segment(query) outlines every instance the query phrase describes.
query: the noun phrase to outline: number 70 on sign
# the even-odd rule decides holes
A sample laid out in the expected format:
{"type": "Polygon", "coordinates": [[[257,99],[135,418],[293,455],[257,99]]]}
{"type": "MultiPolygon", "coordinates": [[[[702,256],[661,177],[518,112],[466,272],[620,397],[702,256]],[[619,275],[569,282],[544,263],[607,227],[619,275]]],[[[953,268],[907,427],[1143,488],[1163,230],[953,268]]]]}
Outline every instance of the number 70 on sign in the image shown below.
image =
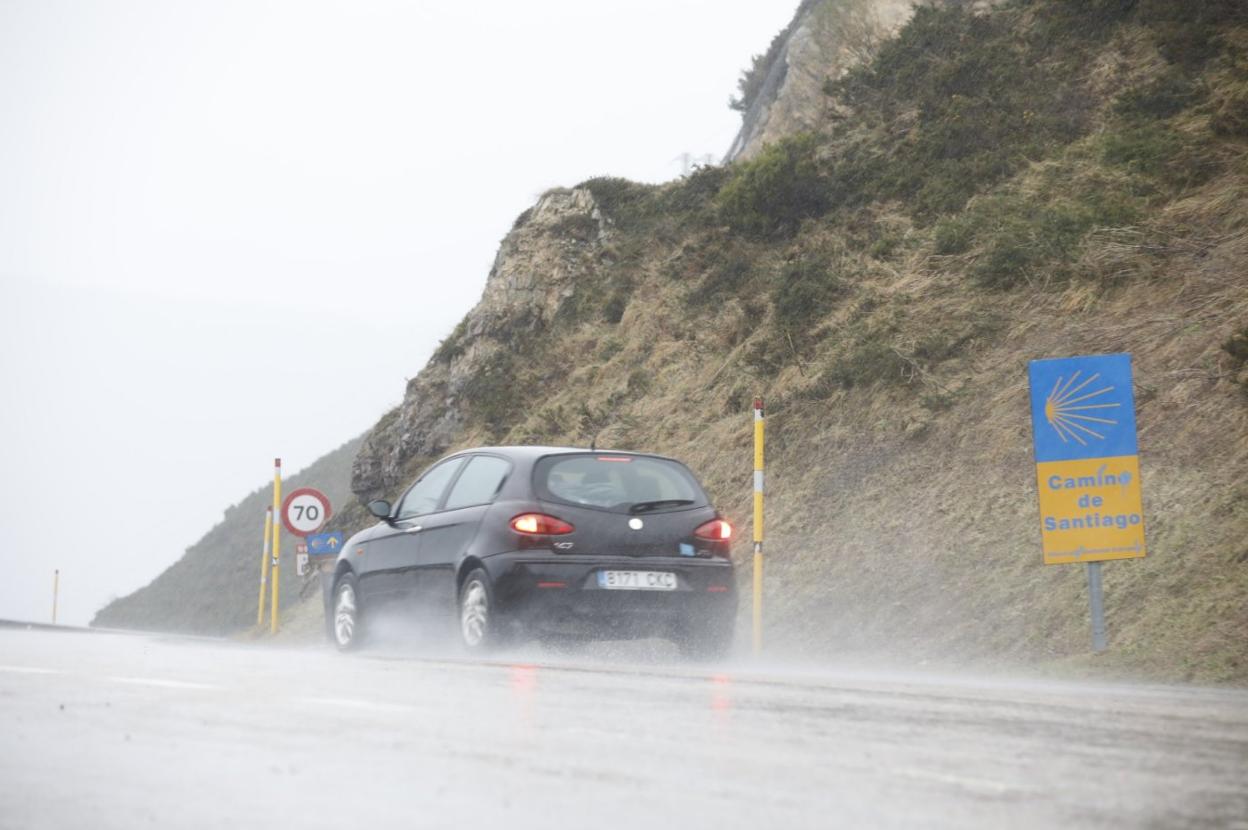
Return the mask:
{"type": "Polygon", "coordinates": [[[297,536],[304,537],[321,529],[328,521],[331,515],[331,507],[328,497],[320,491],[313,488],[300,488],[291,492],[284,501],[282,508],[282,523],[288,531],[297,536]]]}

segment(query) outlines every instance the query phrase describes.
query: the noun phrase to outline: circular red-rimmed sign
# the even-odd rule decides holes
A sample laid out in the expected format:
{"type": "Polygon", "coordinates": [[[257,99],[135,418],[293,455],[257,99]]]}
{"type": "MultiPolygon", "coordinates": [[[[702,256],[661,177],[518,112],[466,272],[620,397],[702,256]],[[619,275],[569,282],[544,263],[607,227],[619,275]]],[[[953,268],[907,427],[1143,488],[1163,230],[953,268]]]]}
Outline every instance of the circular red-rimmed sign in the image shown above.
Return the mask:
{"type": "Polygon", "coordinates": [[[284,526],[292,534],[303,537],[316,532],[326,525],[331,515],[331,506],[327,495],[314,488],[298,488],[287,495],[282,505],[281,518],[284,526]]]}

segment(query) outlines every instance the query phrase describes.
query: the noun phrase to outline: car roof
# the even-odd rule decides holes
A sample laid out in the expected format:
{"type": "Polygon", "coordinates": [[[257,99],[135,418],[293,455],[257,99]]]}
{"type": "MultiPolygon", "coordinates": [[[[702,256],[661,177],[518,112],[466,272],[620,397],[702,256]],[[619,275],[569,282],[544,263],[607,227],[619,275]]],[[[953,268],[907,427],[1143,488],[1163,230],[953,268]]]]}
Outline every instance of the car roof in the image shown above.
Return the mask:
{"type": "Polygon", "coordinates": [[[604,448],[600,448],[517,445],[509,446],[488,446],[465,449],[455,453],[450,457],[476,453],[492,453],[509,457],[518,460],[533,461],[549,455],[594,453],[598,454],[640,456],[668,458],[659,454],[604,448]]]}

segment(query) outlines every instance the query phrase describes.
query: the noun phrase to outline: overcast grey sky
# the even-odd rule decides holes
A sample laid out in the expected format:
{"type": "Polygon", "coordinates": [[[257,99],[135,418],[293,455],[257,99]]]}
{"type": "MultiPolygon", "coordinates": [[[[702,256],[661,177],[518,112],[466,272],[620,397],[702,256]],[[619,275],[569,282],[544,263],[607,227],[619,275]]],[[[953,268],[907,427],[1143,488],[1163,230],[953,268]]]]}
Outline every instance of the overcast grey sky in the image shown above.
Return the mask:
{"type": "Polygon", "coordinates": [[[221,517],[222,510],[268,480],[274,455],[292,473],[375,423],[479,295],[500,238],[542,190],[606,173],[655,183],[680,175],[680,153],[722,155],[740,120],[726,105],[740,71],[790,19],[798,0],[636,0],[626,3],[555,0],[452,2],[229,2],[0,0],[0,497],[0,617],[48,619],[53,568],[62,569],[61,620],[84,624],[102,603],[148,582],[221,517]]]}

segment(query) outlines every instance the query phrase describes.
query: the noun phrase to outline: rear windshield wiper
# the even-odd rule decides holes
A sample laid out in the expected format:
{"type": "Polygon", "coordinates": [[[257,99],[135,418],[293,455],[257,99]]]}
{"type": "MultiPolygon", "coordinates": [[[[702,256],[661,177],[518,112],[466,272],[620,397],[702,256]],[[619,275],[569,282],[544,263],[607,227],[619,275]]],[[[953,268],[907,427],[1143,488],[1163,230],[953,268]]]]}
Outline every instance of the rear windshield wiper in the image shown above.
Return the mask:
{"type": "Polygon", "coordinates": [[[629,509],[629,514],[636,514],[650,511],[663,507],[670,507],[691,505],[695,503],[692,499],[665,499],[663,500],[645,501],[632,504],[629,509]]]}

